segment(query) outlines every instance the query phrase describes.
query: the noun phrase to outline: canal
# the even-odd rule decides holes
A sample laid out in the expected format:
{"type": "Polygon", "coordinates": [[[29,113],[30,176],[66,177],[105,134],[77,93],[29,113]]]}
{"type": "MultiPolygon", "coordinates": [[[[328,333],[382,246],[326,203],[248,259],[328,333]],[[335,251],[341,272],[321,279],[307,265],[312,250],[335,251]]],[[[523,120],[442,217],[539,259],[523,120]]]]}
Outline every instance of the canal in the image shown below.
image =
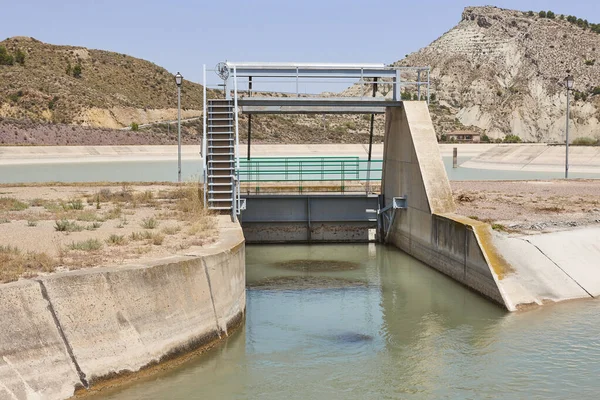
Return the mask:
{"type": "MultiPolygon", "coordinates": [[[[109,162],[54,163],[32,164],[0,165],[0,183],[64,182],[175,182],[177,178],[177,161],[114,161],[109,162]]],[[[541,172],[492,170],[465,168],[452,168],[452,157],[443,157],[449,180],[508,180],[561,179],[565,176],[563,172],[541,172]]],[[[197,180],[201,175],[202,165],[200,160],[184,160],[182,164],[182,176],[184,181],[197,180]]],[[[600,178],[600,174],[570,173],[571,178],[587,178],[591,179],[600,178]]],[[[459,165],[469,160],[471,157],[458,157],[459,165]]]]}
{"type": "Polygon", "coordinates": [[[597,377],[600,370],[600,305],[595,301],[567,303],[522,313],[508,313],[441,274],[394,248],[371,244],[354,245],[275,245],[247,246],[247,313],[245,325],[221,344],[183,366],[101,394],[100,398],[119,400],[150,399],[194,399],[207,398],[230,399],[447,399],[516,398],[539,399],[595,398],[600,385],[597,377]]]}

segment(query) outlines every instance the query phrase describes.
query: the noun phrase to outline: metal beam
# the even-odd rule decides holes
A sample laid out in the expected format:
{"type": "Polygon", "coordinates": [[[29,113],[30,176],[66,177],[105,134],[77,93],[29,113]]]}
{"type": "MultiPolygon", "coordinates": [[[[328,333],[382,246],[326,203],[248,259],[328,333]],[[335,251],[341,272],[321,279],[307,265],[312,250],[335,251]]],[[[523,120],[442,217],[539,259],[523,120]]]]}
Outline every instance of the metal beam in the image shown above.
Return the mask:
{"type": "Polygon", "coordinates": [[[252,76],[256,78],[263,78],[267,77],[280,78],[345,78],[349,79],[372,78],[376,77],[383,78],[394,78],[396,75],[396,70],[390,69],[309,69],[305,68],[291,69],[250,69],[241,67],[236,70],[238,78],[252,76]]]}
{"type": "Polygon", "coordinates": [[[246,97],[238,99],[238,105],[243,106],[290,106],[295,107],[302,106],[325,107],[337,106],[354,107],[401,107],[401,101],[393,101],[383,98],[368,98],[364,99],[356,98],[342,98],[338,97],[326,98],[302,97],[297,98],[293,97],[246,97]]]}
{"type": "Polygon", "coordinates": [[[299,105],[300,106],[242,106],[241,110],[243,114],[326,114],[385,114],[385,107],[358,107],[336,106],[323,106],[319,107],[299,105]]]}

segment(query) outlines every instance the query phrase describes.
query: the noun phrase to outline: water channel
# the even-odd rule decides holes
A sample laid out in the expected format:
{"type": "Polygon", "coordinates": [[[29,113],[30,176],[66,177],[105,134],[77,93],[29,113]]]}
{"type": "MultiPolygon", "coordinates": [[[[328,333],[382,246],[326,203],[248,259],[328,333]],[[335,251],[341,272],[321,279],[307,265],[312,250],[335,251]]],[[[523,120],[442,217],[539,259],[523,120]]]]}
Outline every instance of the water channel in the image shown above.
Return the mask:
{"type": "Polygon", "coordinates": [[[429,399],[541,399],[596,398],[600,383],[597,378],[600,371],[600,303],[593,301],[566,303],[524,313],[509,314],[448,278],[394,248],[371,244],[355,245],[277,245],[247,246],[247,313],[245,325],[219,346],[181,367],[102,394],[101,398],[117,400],[158,399],[382,399],[386,398],[429,399]]]}
{"type": "MultiPolygon", "coordinates": [[[[596,398],[600,385],[600,303],[593,301],[567,303],[522,313],[510,314],[450,279],[394,248],[371,244],[354,245],[307,245],[247,246],[247,312],[245,324],[227,340],[185,365],[100,394],[97,398],[118,400],[157,399],[393,399],[523,399],[596,398]]],[[[99,163],[0,166],[0,183],[64,181],[174,181],[177,162],[117,162],[99,163]]],[[[561,178],[562,174],[513,171],[490,171],[452,167],[451,157],[443,157],[450,180],[537,179],[561,178]]],[[[189,180],[200,171],[200,162],[185,161],[183,165],[184,177],[189,180]]],[[[576,177],[598,178],[598,175],[572,174],[576,177]]],[[[460,164],[469,158],[459,158],[460,164]]]]}
{"type": "MultiPolygon", "coordinates": [[[[127,161],[33,164],[11,165],[0,165],[0,183],[62,182],[162,182],[173,182],[177,180],[177,161],[127,161]]],[[[544,172],[489,170],[466,168],[452,168],[452,157],[442,157],[450,180],[521,180],[544,179],[560,179],[564,177],[564,172],[544,172]]],[[[200,160],[184,160],[182,164],[182,176],[184,180],[197,179],[201,174],[202,165],[200,160]]],[[[571,173],[571,178],[600,178],[600,174],[571,173]]],[[[469,161],[470,157],[458,157],[459,164],[469,161]]]]}

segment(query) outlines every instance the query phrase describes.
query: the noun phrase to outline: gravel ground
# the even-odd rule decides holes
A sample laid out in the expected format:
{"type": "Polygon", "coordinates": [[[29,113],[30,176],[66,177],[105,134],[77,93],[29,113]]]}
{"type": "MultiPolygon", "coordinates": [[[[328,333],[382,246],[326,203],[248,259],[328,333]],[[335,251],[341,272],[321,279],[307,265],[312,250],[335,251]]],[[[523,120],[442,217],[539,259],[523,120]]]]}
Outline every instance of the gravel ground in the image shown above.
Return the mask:
{"type": "Polygon", "coordinates": [[[578,180],[524,181],[462,181],[451,182],[458,213],[491,223],[495,229],[513,232],[531,234],[561,230],[590,225],[600,224],[600,180],[578,180]]]}
{"type": "Polygon", "coordinates": [[[203,211],[197,189],[191,186],[178,187],[174,185],[98,186],[73,185],[69,186],[58,186],[0,187],[0,283],[44,273],[98,266],[120,265],[133,260],[140,262],[178,253],[193,246],[201,246],[214,242],[218,237],[217,218],[203,211]]]}

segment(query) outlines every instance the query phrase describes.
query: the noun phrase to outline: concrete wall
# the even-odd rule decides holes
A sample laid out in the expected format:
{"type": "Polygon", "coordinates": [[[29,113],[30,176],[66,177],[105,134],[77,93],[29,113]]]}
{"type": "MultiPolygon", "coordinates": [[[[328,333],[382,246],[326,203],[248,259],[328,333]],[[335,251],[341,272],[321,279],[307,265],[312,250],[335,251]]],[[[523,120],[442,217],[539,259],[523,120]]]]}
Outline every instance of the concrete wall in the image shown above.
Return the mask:
{"type": "Polygon", "coordinates": [[[600,294],[600,248],[599,243],[600,229],[594,228],[520,237],[504,235],[494,232],[488,224],[456,214],[449,183],[442,162],[426,104],[422,102],[406,102],[402,108],[389,108],[386,114],[386,136],[384,150],[383,186],[386,207],[394,197],[407,196],[407,209],[397,210],[396,217],[391,227],[388,240],[411,255],[487,297],[511,311],[526,307],[579,298],[590,298],[600,294]]]}
{"type": "Polygon", "coordinates": [[[58,399],[70,397],[78,387],[88,387],[124,372],[134,371],[200,347],[224,336],[242,320],[245,309],[245,261],[244,238],[238,225],[226,233],[218,245],[187,254],[157,261],[151,265],[139,265],[78,271],[51,275],[35,280],[26,280],[0,286],[0,398],[17,399],[33,398],[58,399]]]}
{"type": "Polygon", "coordinates": [[[484,242],[490,230],[488,225],[454,214],[455,207],[450,186],[439,151],[433,125],[425,102],[405,102],[401,108],[388,108],[386,115],[386,129],[382,188],[386,206],[392,203],[392,197],[407,196],[407,209],[398,209],[387,240],[418,259],[502,305],[506,306],[500,289],[497,284],[498,276],[507,266],[503,260],[487,249],[484,242]],[[491,266],[496,262],[496,270],[491,266]]]}

